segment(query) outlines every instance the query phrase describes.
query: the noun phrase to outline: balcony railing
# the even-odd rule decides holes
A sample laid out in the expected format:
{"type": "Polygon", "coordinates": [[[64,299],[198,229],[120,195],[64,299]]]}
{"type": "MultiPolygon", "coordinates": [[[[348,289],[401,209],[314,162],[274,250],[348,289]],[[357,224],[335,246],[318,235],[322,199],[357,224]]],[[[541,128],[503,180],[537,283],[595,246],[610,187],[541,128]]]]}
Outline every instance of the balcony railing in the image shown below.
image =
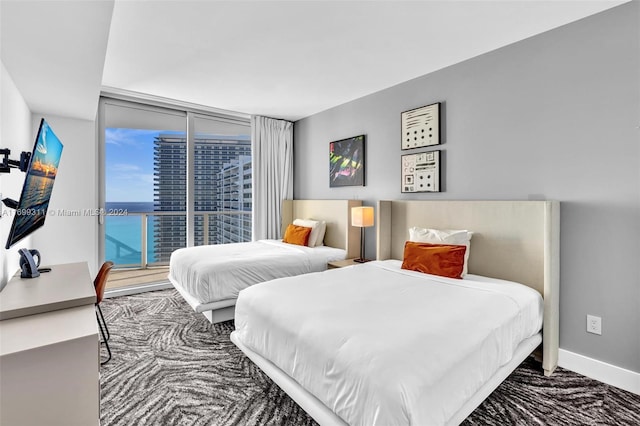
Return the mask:
{"type": "MultiPolygon", "coordinates": [[[[186,246],[186,212],[127,212],[126,215],[106,215],[105,260],[112,260],[117,268],[144,268],[168,265],[171,253],[176,249],[186,246]]],[[[241,220],[251,216],[251,211],[200,211],[194,212],[194,245],[202,245],[250,241],[251,237],[250,220],[241,220]],[[227,222],[229,217],[233,217],[235,226],[229,227],[227,222]]]]}

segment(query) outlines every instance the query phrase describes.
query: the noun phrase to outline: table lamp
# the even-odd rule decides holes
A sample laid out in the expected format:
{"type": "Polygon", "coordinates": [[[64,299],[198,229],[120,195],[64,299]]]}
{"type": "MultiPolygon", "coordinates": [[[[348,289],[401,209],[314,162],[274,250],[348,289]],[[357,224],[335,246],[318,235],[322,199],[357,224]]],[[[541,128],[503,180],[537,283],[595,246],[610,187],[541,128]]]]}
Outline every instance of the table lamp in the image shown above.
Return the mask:
{"type": "Polygon", "coordinates": [[[370,227],[374,225],[374,207],[353,207],[351,210],[351,220],[352,226],[361,228],[360,258],[354,260],[354,262],[363,263],[369,261],[364,258],[364,227],[370,227]]]}

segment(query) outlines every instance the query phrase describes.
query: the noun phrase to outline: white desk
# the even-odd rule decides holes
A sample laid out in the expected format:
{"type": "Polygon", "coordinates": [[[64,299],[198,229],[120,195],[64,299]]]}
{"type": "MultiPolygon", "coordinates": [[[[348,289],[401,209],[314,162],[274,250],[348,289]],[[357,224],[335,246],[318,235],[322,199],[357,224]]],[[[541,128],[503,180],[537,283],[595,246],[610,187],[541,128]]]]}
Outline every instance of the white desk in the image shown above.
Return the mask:
{"type": "Polygon", "coordinates": [[[0,425],[39,425],[82,426],[99,425],[99,338],[94,305],[96,296],[86,262],[62,265],[52,265],[52,271],[34,279],[13,278],[0,294],[0,310],[8,319],[0,320],[0,425]],[[55,289],[61,289],[57,295],[55,289]],[[88,292],[94,296],[87,297],[88,292]]]}
{"type": "Polygon", "coordinates": [[[96,295],[92,280],[89,274],[88,266],[86,262],[56,265],[52,266],[51,272],[41,273],[39,277],[28,279],[21,279],[18,275],[9,281],[6,286],[0,293],[0,320],[30,315],[89,304],[96,304],[96,295]]]}

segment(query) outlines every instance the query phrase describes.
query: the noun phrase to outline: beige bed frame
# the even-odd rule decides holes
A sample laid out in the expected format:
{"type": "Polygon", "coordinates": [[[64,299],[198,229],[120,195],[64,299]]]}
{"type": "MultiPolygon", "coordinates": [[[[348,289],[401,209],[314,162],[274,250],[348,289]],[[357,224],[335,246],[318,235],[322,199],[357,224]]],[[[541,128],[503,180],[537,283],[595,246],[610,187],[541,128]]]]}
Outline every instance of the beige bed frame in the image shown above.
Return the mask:
{"type": "Polygon", "coordinates": [[[544,297],[543,342],[543,367],[545,375],[550,376],[557,366],[559,341],[559,227],[560,202],[555,201],[445,201],[403,200],[399,201],[379,201],[377,208],[377,260],[403,259],[404,242],[408,239],[408,229],[413,226],[441,229],[465,229],[473,232],[470,249],[468,273],[519,282],[535,289],[544,297]]]}
{"type": "Polygon", "coordinates": [[[306,219],[321,220],[326,222],[327,226],[324,240],[324,244],[331,247],[343,249],[347,251],[347,258],[354,258],[359,256],[360,244],[360,233],[359,228],[351,227],[351,207],[359,207],[363,204],[361,200],[284,200],[282,204],[281,217],[282,215],[282,235],[284,235],[286,227],[296,219],[306,219]]]}
{"type": "MultiPolygon", "coordinates": [[[[520,282],[534,288],[542,294],[544,299],[544,320],[542,337],[537,334],[524,341],[517,347],[512,360],[500,368],[454,415],[446,425],[458,425],[512,373],[514,369],[543,342],[543,367],[546,376],[551,375],[556,367],[558,358],[559,216],[559,202],[553,201],[406,201],[379,201],[377,208],[377,260],[402,259],[404,244],[408,237],[408,228],[414,226],[443,229],[466,229],[474,232],[470,246],[469,273],[520,282]]],[[[320,401],[270,361],[245,346],[233,331],[230,338],[248,357],[313,418],[322,426],[346,426],[345,422],[320,401]]]]}
{"type": "MultiPolygon", "coordinates": [[[[323,220],[327,223],[324,244],[328,246],[346,250],[346,258],[354,258],[358,256],[360,247],[360,233],[358,229],[351,226],[351,208],[361,206],[363,201],[357,200],[284,200],[282,204],[281,216],[282,220],[282,235],[288,225],[296,219],[306,219],[323,220]]],[[[174,286],[191,307],[197,312],[202,313],[212,324],[233,319],[235,315],[235,305],[236,299],[229,299],[206,304],[202,304],[192,296],[180,285],[180,284],[170,280],[174,286]]]]}

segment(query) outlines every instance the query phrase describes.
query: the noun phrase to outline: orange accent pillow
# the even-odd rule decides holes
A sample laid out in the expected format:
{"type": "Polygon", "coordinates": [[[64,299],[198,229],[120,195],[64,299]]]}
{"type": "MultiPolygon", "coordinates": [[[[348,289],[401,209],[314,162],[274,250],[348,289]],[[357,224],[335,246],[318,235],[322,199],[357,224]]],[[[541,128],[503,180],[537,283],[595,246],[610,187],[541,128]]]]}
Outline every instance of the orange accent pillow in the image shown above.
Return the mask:
{"type": "Polygon", "coordinates": [[[405,244],[402,268],[415,271],[452,278],[460,279],[461,277],[464,265],[464,257],[466,249],[465,245],[452,245],[442,244],[420,243],[408,241],[405,244]]]}
{"type": "Polygon", "coordinates": [[[312,229],[313,228],[299,226],[291,224],[290,223],[286,229],[283,242],[298,245],[307,246],[312,229]]]}

